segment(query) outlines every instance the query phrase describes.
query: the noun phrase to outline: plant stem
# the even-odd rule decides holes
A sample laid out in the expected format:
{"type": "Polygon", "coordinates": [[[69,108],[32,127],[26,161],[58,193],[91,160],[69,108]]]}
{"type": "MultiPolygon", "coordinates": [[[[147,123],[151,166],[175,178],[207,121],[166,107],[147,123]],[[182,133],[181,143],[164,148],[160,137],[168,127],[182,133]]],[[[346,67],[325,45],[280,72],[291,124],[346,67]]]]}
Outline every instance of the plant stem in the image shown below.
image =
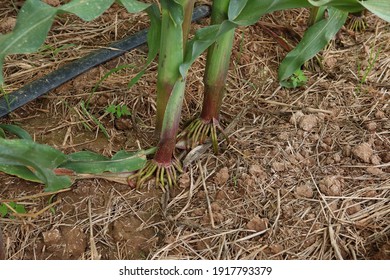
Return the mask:
{"type": "Polygon", "coordinates": [[[192,16],[194,8],[195,0],[184,0],[184,18],[182,27],[183,37],[183,54],[185,51],[186,47],[189,33],[192,20],[192,16]]]}
{"type": "Polygon", "coordinates": [[[184,49],[187,42],[187,38],[189,31],[193,8],[195,0],[182,0],[179,5],[173,1],[162,0],[162,27],[159,64],[158,69],[157,94],[157,116],[156,133],[160,136],[154,160],[161,165],[169,165],[174,151],[181,112],[185,89],[185,79],[182,78],[179,71],[179,66],[183,63],[184,55],[184,49]],[[182,12],[182,18],[179,17],[182,12]]]}
{"type": "MultiPolygon", "coordinates": [[[[235,28],[222,35],[208,50],[206,66],[204,78],[205,89],[204,92],[204,97],[202,110],[200,118],[206,122],[209,122],[214,119],[218,120],[221,105],[225,90],[225,85],[229,66],[233,43],[235,28]]],[[[229,5],[229,1],[221,0],[215,0],[212,7],[211,24],[219,24],[228,18],[227,13],[229,5]]]]}
{"type": "Polygon", "coordinates": [[[156,153],[153,159],[160,164],[168,166],[171,162],[172,156],[175,148],[176,140],[176,136],[178,131],[182,105],[185,91],[185,80],[179,78],[172,91],[171,97],[167,105],[167,114],[164,118],[160,140],[158,144],[156,153]],[[171,108],[177,108],[172,110],[171,108]]]}
{"type": "Polygon", "coordinates": [[[325,14],[326,7],[320,6],[322,7],[318,7],[314,6],[309,9],[310,10],[310,14],[308,19],[307,26],[308,28],[315,24],[316,23],[324,18],[325,14]]]}
{"type": "Polygon", "coordinates": [[[160,138],[166,106],[175,83],[180,76],[179,69],[180,64],[183,62],[184,48],[186,44],[190,26],[193,8],[194,4],[194,0],[182,0],[182,4],[184,15],[181,23],[179,24],[174,21],[171,16],[171,10],[174,5],[171,0],[161,0],[162,18],[161,37],[159,57],[157,83],[157,98],[156,105],[157,109],[155,136],[160,138]],[[183,42],[183,44],[178,44],[178,42],[183,42]]]}

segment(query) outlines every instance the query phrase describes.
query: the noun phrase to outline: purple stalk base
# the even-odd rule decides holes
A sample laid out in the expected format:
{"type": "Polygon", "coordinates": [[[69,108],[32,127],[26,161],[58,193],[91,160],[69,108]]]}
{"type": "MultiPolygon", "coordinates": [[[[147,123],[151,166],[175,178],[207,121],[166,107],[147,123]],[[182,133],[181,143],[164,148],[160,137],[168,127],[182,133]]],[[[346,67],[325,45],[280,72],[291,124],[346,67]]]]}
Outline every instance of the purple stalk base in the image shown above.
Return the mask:
{"type": "Polygon", "coordinates": [[[157,147],[157,151],[154,157],[154,161],[160,165],[161,166],[167,166],[171,165],[174,152],[176,144],[176,138],[179,126],[179,122],[180,114],[179,117],[175,120],[170,129],[166,129],[160,136],[160,140],[157,147]]]}
{"type": "Polygon", "coordinates": [[[202,111],[200,115],[200,118],[206,123],[212,123],[213,120],[219,121],[219,115],[225,88],[224,83],[220,83],[214,86],[208,85],[205,86],[205,90],[203,102],[202,111]]]}

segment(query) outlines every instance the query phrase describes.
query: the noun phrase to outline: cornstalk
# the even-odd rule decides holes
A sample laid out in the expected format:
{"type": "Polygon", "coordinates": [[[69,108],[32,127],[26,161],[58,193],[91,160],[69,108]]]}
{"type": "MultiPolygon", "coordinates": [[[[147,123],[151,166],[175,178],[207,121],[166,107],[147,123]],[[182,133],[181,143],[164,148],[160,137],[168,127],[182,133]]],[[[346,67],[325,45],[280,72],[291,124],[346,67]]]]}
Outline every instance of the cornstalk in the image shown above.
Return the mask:
{"type": "Polygon", "coordinates": [[[310,27],[316,23],[324,18],[325,11],[326,7],[319,7],[315,6],[310,8],[310,13],[307,24],[308,26],[309,27],[310,27]]]}
{"type": "Polygon", "coordinates": [[[182,25],[176,24],[171,17],[170,10],[173,0],[161,0],[162,16],[161,39],[160,45],[158,74],[157,79],[157,98],[156,103],[157,111],[155,133],[157,137],[160,137],[166,106],[174,86],[180,75],[179,71],[179,67],[183,60],[184,51],[188,36],[192,16],[193,8],[195,0],[182,0],[184,13],[184,16],[182,25]],[[181,44],[177,44],[177,42],[184,42],[181,44]]]}
{"type": "Polygon", "coordinates": [[[185,89],[185,78],[180,75],[179,68],[184,59],[184,53],[190,26],[193,8],[195,0],[182,0],[181,2],[170,0],[162,0],[161,3],[162,12],[161,37],[157,83],[157,110],[156,133],[159,137],[159,141],[155,155],[153,160],[148,162],[135,176],[137,177],[137,186],[140,186],[152,176],[156,176],[156,184],[164,187],[166,179],[169,186],[175,185],[177,180],[177,172],[181,172],[181,165],[173,157],[176,141],[185,89]]]}
{"type": "MultiPolygon", "coordinates": [[[[219,114],[225,90],[225,85],[227,77],[232,49],[235,29],[232,29],[223,35],[208,49],[206,66],[204,78],[204,83],[205,87],[204,92],[204,97],[202,111],[200,117],[204,122],[208,123],[219,120],[219,114]]],[[[219,24],[228,18],[227,14],[230,1],[222,0],[215,0],[212,7],[211,24],[219,24]]]]}

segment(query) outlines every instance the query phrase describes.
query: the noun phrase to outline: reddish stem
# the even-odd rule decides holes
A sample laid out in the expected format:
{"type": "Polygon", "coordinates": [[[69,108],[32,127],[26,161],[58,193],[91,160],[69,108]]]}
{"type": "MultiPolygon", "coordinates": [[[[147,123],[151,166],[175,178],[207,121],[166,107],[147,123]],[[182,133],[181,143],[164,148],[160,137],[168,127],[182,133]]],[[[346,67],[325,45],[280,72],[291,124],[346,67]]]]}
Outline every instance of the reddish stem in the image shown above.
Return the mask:
{"type": "Polygon", "coordinates": [[[200,115],[200,118],[207,123],[212,121],[214,119],[219,120],[219,114],[225,89],[224,83],[222,82],[223,83],[218,83],[215,85],[205,85],[205,89],[203,102],[202,111],[200,115]]]}
{"type": "Polygon", "coordinates": [[[161,139],[158,145],[156,153],[154,157],[154,161],[155,161],[160,165],[164,166],[168,166],[171,164],[172,158],[176,143],[176,139],[175,137],[173,138],[167,138],[161,139]]]}

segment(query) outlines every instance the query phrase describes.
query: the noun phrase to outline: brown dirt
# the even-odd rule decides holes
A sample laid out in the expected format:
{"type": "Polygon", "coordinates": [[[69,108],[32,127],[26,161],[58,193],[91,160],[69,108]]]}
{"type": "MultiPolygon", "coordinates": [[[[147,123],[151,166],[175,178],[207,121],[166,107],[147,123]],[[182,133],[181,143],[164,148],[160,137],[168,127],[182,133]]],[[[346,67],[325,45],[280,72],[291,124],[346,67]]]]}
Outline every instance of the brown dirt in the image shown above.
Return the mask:
{"type": "MultiPolygon", "coordinates": [[[[368,14],[368,29],[363,33],[354,33],[344,29],[323,53],[324,70],[320,72],[305,71],[309,81],[305,87],[291,90],[280,88],[277,79],[277,67],[285,54],[284,50],[257,25],[237,31],[225,100],[222,109],[222,122],[229,127],[229,143],[221,139],[221,154],[213,155],[210,147],[192,159],[177,188],[164,193],[150,182],[141,190],[99,179],[77,181],[70,190],[54,194],[45,194],[41,185],[25,181],[0,173],[0,201],[12,200],[24,205],[30,215],[0,218],[7,259],[348,259],[390,259],[390,105],[389,25],[368,14]],[[376,51],[379,56],[371,68],[369,59],[376,51]],[[365,70],[367,75],[367,82],[361,83],[365,70]]],[[[145,49],[141,48],[96,68],[1,119],[1,123],[15,123],[29,131],[37,142],[49,144],[67,153],[87,149],[110,155],[121,149],[133,150],[152,146],[155,106],[156,64],[152,65],[141,81],[130,89],[125,86],[145,60],[145,49]],[[101,77],[111,69],[123,64],[133,64],[136,68],[126,68],[105,80],[91,99],[91,112],[105,127],[109,135],[108,140],[90,117],[82,113],[80,102],[91,96],[91,90],[101,77]],[[103,113],[109,104],[126,104],[132,111],[132,117],[116,120],[103,113]]],[[[5,66],[6,90],[10,92],[74,59],[148,26],[146,15],[128,15],[122,8],[115,6],[100,18],[87,24],[71,16],[63,16],[56,21],[46,43],[56,48],[68,44],[75,44],[54,54],[49,51],[7,57],[5,66]]],[[[202,79],[205,57],[201,57],[195,64],[188,80],[188,88],[183,109],[183,123],[200,113],[203,86],[202,79]]],[[[261,19],[266,22],[277,24],[289,23],[296,32],[302,32],[307,16],[305,11],[293,10],[273,14],[261,19]]],[[[13,6],[8,2],[0,7],[0,32],[10,31],[16,15],[13,6]]],[[[204,20],[193,28],[208,22],[204,20]]],[[[59,1],[48,1],[55,5],[59,1]]]]}

